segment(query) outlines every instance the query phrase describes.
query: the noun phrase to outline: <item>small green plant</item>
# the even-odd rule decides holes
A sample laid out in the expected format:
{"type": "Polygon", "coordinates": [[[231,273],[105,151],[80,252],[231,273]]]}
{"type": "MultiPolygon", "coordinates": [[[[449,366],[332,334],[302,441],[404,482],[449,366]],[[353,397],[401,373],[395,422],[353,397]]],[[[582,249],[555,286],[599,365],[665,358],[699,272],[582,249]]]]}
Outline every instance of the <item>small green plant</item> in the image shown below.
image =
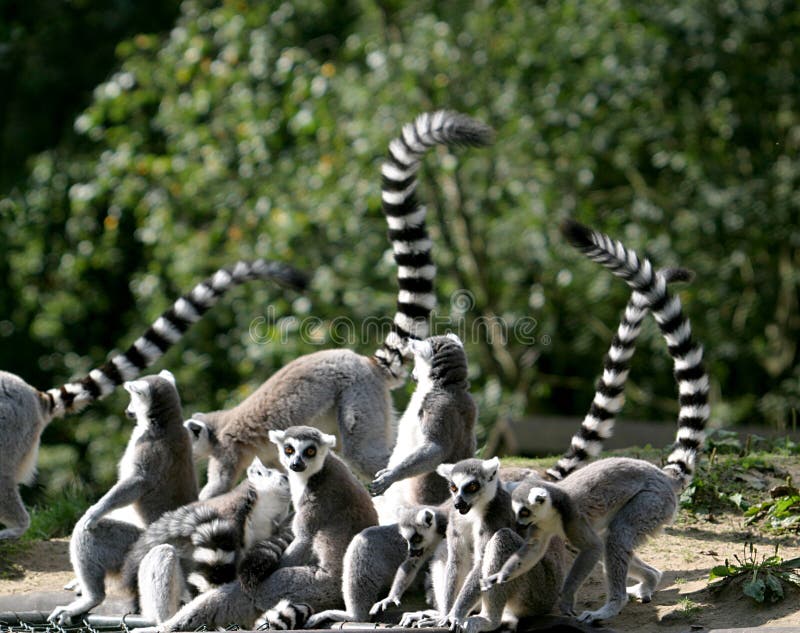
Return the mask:
{"type": "Polygon", "coordinates": [[[779,555],[777,544],[773,556],[762,556],[759,561],[756,547],[751,543],[746,543],[741,559],[738,555],[734,555],[735,565],[725,559],[725,564],[712,568],[709,577],[710,588],[716,590],[731,584],[741,584],[742,593],[758,603],[776,602],[784,598],[784,585],[800,588],[800,558],[785,560],[779,555]]]}
{"type": "Polygon", "coordinates": [[[746,524],[750,525],[756,522],[763,521],[764,526],[775,531],[800,531],[800,492],[788,479],[786,484],[774,488],[770,491],[771,499],[751,507],[745,512],[746,524]]]}
{"type": "Polygon", "coordinates": [[[692,617],[698,614],[703,609],[702,605],[694,601],[691,598],[686,597],[679,599],[677,604],[678,612],[687,617],[692,617]]]}

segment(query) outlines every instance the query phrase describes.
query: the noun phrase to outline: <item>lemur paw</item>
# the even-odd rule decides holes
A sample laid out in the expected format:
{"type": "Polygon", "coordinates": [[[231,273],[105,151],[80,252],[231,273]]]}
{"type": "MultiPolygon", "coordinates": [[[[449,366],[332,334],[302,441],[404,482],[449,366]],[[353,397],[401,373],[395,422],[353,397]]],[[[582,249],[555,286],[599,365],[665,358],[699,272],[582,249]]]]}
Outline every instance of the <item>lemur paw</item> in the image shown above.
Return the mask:
{"type": "Polygon", "coordinates": [[[301,603],[291,603],[288,599],[283,599],[277,603],[274,607],[266,612],[260,620],[261,624],[259,628],[265,624],[271,629],[278,630],[289,630],[301,628],[312,614],[313,610],[309,605],[301,603]]]}
{"type": "Polygon", "coordinates": [[[558,609],[560,613],[566,616],[574,617],[576,614],[574,607],[574,601],[569,601],[563,600],[558,603],[558,609]]]}
{"type": "Polygon", "coordinates": [[[484,578],[481,578],[480,583],[480,587],[482,591],[486,591],[490,590],[493,586],[504,583],[508,581],[508,575],[501,571],[484,578]]]}
{"type": "Polygon", "coordinates": [[[66,606],[56,606],[47,619],[50,622],[59,626],[68,626],[72,624],[72,616],[69,612],[66,606]]]}
{"type": "Polygon", "coordinates": [[[384,611],[392,605],[399,606],[401,602],[399,598],[390,596],[386,598],[375,603],[371,608],[369,612],[370,615],[375,615],[384,611]]]}
{"type": "Polygon", "coordinates": [[[381,470],[376,473],[375,478],[370,484],[369,487],[370,493],[374,496],[378,496],[384,493],[394,482],[391,469],[387,468],[381,470]]]}
{"type": "Polygon", "coordinates": [[[405,628],[422,628],[435,626],[438,616],[438,612],[434,610],[422,610],[424,611],[408,612],[404,613],[398,625],[405,628]]]}

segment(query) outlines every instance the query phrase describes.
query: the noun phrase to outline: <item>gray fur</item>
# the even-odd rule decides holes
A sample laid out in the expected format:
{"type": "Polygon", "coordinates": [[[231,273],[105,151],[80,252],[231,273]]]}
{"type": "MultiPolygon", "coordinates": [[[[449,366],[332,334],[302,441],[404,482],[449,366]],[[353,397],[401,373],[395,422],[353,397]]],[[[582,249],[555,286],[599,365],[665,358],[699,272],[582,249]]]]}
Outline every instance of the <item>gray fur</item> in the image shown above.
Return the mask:
{"type": "Polygon", "coordinates": [[[202,625],[210,627],[235,623],[250,628],[258,616],[264,613],[271,626],[280,627],[288,608],[298,619],[306,611],[305,604],[315,611],[339,607],[342,601],[341,587],[345,550],[354,536],[368,527],[377,523],[377,516],[368,493],[346,466],[331,450],[336,439],[310,427],[293,427],[284,431],[272,430],[269,438],[278,445],[282,463],[289,472],[291,490],[295,509],[292,530],[295,537],[284,553],[277,569],[259,583],[248,581],[248,592],[241,582],[233,582],[203,594],[185,606],[162,627],[168,630],[192,630],[202,625]],[[313,455],[306,453],[312,446],[315,450],[313,455]],[[277,607],[283,599],[289,603],[277,607]]]}
{"type": "Polygon", "coordinates": [[[135,415],[137,423],[119,465],[119,480],[98,502],[89,508],[75,526],[70,543],[70,558],[82,591],[81,597],[68,605],[56,607],[48,618],[62,624],[100,604],[105,599],[105,578],[108,573],[118,573],[129,549],[141,533],[140,529],[130,524],[103,518],[110,511],[130,505],[145,525],[157,520],[163,513],[194,500],[197,495],[197,485],[192,461],[190,440],[183,426],[179,397],[171,373],[163,371],[157,376],[149,376],[124,384],[131,395],[131,402],[126,413],[135,415]]]}
{"type": "Polygon", "coordinates": [[[250,279],[267,278],[297,289],[303,289],[307,282],[303,274],[284,264],[260,260],[253,262],[239,262],[231,269],[221,269],[180,298],[165,312],[123,353],[117,354],[82,378],[45,392],[36,389],[14,374],[0,370],[0,448],[4,457],[0,462],[0,522],[6,526],[0,533],[0,539],[19,537],[27,530],[30,520],[18,491],[18,484],[31,484],[34,478],[41,434],[54,418],[77,412],[92,402],[108,395],[124,381],[136,378],[142,370],[157,361],[229,289],[250,279]]]}
{"type": "Polygon", "coordinates": [[[179,610],[182,598],[187,589],[184,580],[185,576],[181,564],[180,555],[174,546],[165,543],[154,547],[146,554],[139,567],[137,577],[137,584],[140,590],[141,615],[146,619],[153,621],[159,624],[165,621],[179,610]]]}
{"type": "Polygon", "coordinates": [[[417,387],[398,425],[397,441],[387,468],[378,472],[370,487],[371,493],[384,496],[378,502],[392,512],[398,507],[406,505],[439,505],[448,498],[447,485],[434,469],[443,462],[455,462],[473,456],[476,450],[475,425],[477,418],[477,408],[468,390],[467,361],[463,345],[456,335],[433,336],[422,342],[411,341],[409,345],[415,360],[414,376],[417,381],[417,387]]]}

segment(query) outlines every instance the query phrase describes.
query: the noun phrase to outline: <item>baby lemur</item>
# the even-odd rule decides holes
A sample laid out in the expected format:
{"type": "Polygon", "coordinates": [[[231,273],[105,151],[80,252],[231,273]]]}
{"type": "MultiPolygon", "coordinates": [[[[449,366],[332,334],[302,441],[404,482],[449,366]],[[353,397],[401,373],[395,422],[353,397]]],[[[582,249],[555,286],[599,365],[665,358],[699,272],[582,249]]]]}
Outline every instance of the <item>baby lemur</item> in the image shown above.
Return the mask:
{"type": "Polygon", "coordinates": [[[0,531],[0,539],[18,537],[27,530],[30,520],[18,491],[18,483],[31,483],[35,475],[40,438],[44,429],[54,418],[78,411],[90,403],[106,396],[125,381],[135,379],[142,370],[155,362],[229,289],[248,280],[260,278],[271,279],[291,288],[304,289],[307,277],[287,265],[263,260],[252,262],[241,261],[229,269],[221,269],[180,298],[149,327],[125,353],[115,355],[101,367],[92,370],[83,378],[43,392],[31,386],[14,374],[0,371],[0,444],[3,448],[3,458],[0,462],[0,520],[6,527],[0,531]]]}
{"type": "Polygon", "coordinates": [[[145,526],[164,514],[197,498],[197,484],[192,460],[190,439],[184,428],[179,398],[173,377],[166,369],[156,376],[148,376],[123,384],[132,397],[125,414],[136,419],[136,424],[118,468],[119,480],[99,501],[89,508],[75,526],[70,542],[70,557],[82,594],[69,605],[56,607],[48,619],[62,624],[100,604],[105,599],[105,579],[107,574],[119,572],[127,552],[142,531],[130,523],[102,518],[112,510],[131,505],[145,526]]]}
{"type": "Polygon", "coordinates": [[[389,235],[398,269],[399,292],[392,330],[371,358],[346,349],[321,351],[298,358],[284,367],[241,403],[232,409],[193,415],[186,425],[196,437],[196,452],[209,457],[208,480],[199,497],[205,499],[230,489],[246,463],[256,454],[274,462],[274,454],[267,442],[268,432],[300,424],[318,425],[329,416],[335,418],[341,438],[341,454],[360,475],[370,478],[387,465],[394,436],[390,391],[404,383],[403,358],[406,341],[427,336],[429,315],[435,304],[433,281],[435,269],[431,255],[431,244],[425,224],[426,208],[418,202],[416,194],[418,167],[426,151],[436,145],[486,145],[491,139],[492,130],[482,123],[458,113],[440,111],[421,115],[415,121],[404,126],[401,135],[390,143],[388,156],[382,167],[382,207],[389,226],[389,235]]]}
{"type": "Polygon", "coordinates": [[[183,607],[174,617],[163,623],[161,630],[193,630],[202,625],[211,627],[236,623],[244,627],[251,627],[259,614],[265,611],[270,628],[285,628],[288,622],[300,627],[305,616],[312,611],[337,607],[341,601],[343,560],[347,546],[355,535],[377,522],[377,516],[368,493],[341,459],[331,450],[335,445],[335,438],[312,427],[298,426],[283,430],[270,430],[270,438],[278,447],[281,462],[288,472],[291,495],[295,512],[292,527],[294,539],[283,554],[277,568],[270,575],[251,578],[243,577],[247,565],[240,565],[240,579],[202,594],[183,607]]]}
{"type": "MultiPolygon", "coordinates": [[[[167,513],[149,525],[129,551],[122,569],[123,584],[128,592],[135,597],[133,610],[138,611],[146,618],[162,622],[177,613],[185,588],[192,594],[201,593],[234,580],[237,573],[237,567],[244,553],[255,547],[267,546],[272,555],[272,566],[276,567],[283,551],[291,538],[288,525],[284,525],[291,509],[291,501],[288,477],[279,471],[265,468],[256,457],[247,470],[247,478],[230,492],[208,500],[194,502],[167,513]],[[162,589],[158,592],[147,591],[154,583],[162,589]]],[[[262,556],[260,571],[265,574],[265,562],[262,556]]]]}
{"type": "MultiPolygon", "coordinates": [[[[630,595],[649,602],[662,574],[632,553],[645,539],[673,520],[677,507],[677,495],[691,480],[703,441],[705,424],[709,415],[708,397],[709,382],[702,363],[702,347],[692,341],[690,322],[683,315],[679,298],[670,296],[663,273],[654,273],[650,262],[607,236],[572,222],[564,225],[564,231],[570,241],[591,258],[608,267],[635,289],[638,299],[648,302],[667,342],[669,353],[673,358],[681,405],[676,444],[662,470],[643,460],[624,458],[609,458],[592,463],[556,485],[530,479],[513,492],[517,522],[531,526],[528,540],[497,570],[486,570],[483,585],[491,602],[500,603],[497,593],[513,591],[515,579],[536,563],[549,540],[555,536],[568,539],[579,551],[563,587],[560,608],[565,613],[573,613],[575,594],[600,558],[604,555],[607,587],[607,601],[599,610],[582,612],[578,620],[591,622],[612,618],[624,607],[630,595]],[[640,582],[626,589],[628,575],[640,582]],[[507,589],[497,589],[508,583],[507,589]]],[[[490,619],[471,630],[491,630],[498,619],[490,619]]]]}

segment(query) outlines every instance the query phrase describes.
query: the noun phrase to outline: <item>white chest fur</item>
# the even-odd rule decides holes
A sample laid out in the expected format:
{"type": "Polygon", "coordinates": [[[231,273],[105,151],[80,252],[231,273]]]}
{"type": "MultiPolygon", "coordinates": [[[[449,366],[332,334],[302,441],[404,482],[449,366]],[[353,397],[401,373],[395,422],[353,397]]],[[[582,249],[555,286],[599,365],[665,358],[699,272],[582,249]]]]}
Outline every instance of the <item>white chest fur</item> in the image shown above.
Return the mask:
{"type": "Polygon", "coordinates": [[[127,479],[135,475],[136,442],[142,436],[146,430],[146,422],[140,422],[138,421],[132,432],[124,453],[122,458],[119,463],[118,470],[118,476],[120,480],[127,479]]]}
{"type": "Polygon", "coordinates": [[[424,399],[433,387],[433,382],[426,378],[419,382],[399,422],[396,444],[389,461],[390,468],[395,466],[421,446],[424,441],[419,416],[424,399]]]}
{"type": "Polygon", "coordinates": [[[255,503],[245,522],[244,531],[244,546],[249,549],[252,545],[271,536],[274,532],[275,522],[283,519],[287,513],[287,502],[282,498],[270,493],[263,493],[255,503]]]}

